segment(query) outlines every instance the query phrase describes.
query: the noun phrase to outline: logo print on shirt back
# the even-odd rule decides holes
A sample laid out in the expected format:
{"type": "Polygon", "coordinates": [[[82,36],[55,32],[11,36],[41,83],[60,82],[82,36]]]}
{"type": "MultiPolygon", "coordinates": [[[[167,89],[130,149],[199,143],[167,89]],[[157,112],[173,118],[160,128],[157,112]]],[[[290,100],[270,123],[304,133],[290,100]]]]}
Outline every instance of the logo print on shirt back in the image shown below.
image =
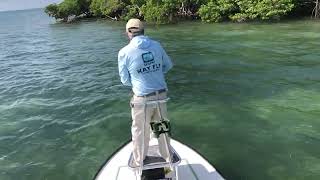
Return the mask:
{"type": "Polygon", "coordinates": [[[144,74],[154,72],[159,71],[161,67],[161,66],[160,62],[159,64],[155,64],[155,62],[153,54],[151,52],[147,52],[142,54],[142,58],[144,63],[144,67],[137,69],[137,72],[140,73],[144,74]]]}
{"type": "Polygon", "coordinates": [[[148,53],[143,53],[142,56],[143,62],[144,60],[144,65],[146,66],[154,63],[155,61],[154,62],[154,57],[152,53],[150,52],[146,52],[148,53]]]}

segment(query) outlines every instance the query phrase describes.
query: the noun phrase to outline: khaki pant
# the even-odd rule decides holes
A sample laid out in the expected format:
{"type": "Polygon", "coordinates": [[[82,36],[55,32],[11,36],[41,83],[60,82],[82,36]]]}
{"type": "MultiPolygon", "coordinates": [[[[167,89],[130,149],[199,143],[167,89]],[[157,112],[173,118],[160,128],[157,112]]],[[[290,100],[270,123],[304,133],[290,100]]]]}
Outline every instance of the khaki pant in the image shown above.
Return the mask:
{"type": "MultiPolygon", "coordinates": [[[[162,93],[153,96],[145,97],[139,97],[134,95],[131,100],[132,125],[131,130],[132,134],[133,150],[133,156],[135,161],[135,165],[139,166],[141,161],[141,160],[145,159],[148,149],[150,137],[150,133],[151,129],[150,122],[157,122],[161,120],[156,104],[152,104],[144,106],[143,103],[150,101],[166,99],[167,97],[166,91],[162,93]]],[[[165,135],[161,134],[158,140],[159,144],[159,150],[162,157],[168,162],[169,160],[169,153],[167,152],[167,148],[165,144],[165,135]]],[[[167,119],[167,110],[166,103],[160,103],[160,108],[161,114],[164,119],[167,119]]],[[[169,138],[167,138],[167,142],[169,145],[169,138]]]]}

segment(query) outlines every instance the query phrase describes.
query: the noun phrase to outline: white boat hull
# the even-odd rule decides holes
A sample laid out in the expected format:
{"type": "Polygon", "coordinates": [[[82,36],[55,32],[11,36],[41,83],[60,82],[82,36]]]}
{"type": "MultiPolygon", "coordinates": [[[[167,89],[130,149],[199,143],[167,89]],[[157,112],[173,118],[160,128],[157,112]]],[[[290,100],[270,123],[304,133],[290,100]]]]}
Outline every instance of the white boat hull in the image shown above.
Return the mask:
{"type": "MultiPolygon", "coordinates": [[[[180,163],[177,167],[178,179],[181,180],[222,180],[224,179],[211,164],[195,151],[183,144],[171,138],[171,145],[174,149],[179,155],[181,159],[180,163]]],[[[95,180],[136,180],[136,173],[132,169],[128,167],[128,161],[132,152],[132,142],[129,142],[117,152],[107,161],[96,175],[95,180]]]]}

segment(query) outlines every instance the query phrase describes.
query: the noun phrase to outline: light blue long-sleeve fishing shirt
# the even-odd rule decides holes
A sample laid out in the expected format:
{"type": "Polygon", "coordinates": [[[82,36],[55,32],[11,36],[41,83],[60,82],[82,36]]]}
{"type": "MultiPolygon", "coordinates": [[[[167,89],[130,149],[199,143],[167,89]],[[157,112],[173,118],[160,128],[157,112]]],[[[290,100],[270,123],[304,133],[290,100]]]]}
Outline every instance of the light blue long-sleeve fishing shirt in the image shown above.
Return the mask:
{"type": "Polygon", "coordinates": [[[132,86],[132,89],[135,95],[142,96],[156,91],[162,89],[167,89],[167,85],[165,81],[165,77],[164,74],[168,72],[173,66],[172,62],[170,58],[162,47],[158,42],[151,39],[145,36],[141,35],[142,36],[137,36],[132,39],[129,44],[120,50],[118,56],[118,61],[119,73],[121,81],[124,85],[128,86],[132,86]]]}

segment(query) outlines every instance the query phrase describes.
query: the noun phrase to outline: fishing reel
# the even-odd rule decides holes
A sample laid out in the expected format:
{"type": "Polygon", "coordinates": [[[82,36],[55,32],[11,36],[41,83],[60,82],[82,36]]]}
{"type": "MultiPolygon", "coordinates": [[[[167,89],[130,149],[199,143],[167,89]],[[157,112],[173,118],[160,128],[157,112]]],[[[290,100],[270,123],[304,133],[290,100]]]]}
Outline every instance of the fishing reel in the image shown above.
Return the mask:
{"type": "Polygon", "coordinates": [[[163,120],[159,122],[151,122],[150,125],[153,132],[156,137],[159,138],[160,135],[164,133],[167,133],[170,137],[171,135],[171,125],[169,120],[163,120]]]}

